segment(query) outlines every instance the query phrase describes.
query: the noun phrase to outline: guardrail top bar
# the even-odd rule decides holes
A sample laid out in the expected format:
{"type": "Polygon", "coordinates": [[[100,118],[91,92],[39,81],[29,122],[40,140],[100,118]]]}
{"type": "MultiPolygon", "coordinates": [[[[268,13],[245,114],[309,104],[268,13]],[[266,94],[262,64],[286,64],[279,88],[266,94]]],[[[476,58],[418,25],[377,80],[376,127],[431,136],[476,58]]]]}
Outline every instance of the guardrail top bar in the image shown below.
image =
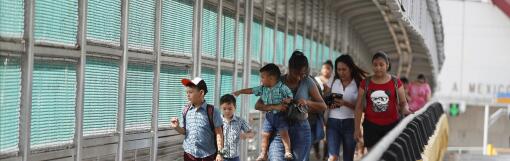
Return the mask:
{"type": "Polygon", "coordinates": [[[384,153],[396,139],[404,130],[411,121],[416,117],[424,113],[427,109],[431,107],[432,104],[438,103],[440,102],[433,102],[431,101],[426,104],[423,108],[413,114],[410,115],[401,120],[399,124],[392,130],[382,139],[377,143],[374,147],[362,160],[363,161],[371,161],[378,160],[382,157],[384,153]]]}

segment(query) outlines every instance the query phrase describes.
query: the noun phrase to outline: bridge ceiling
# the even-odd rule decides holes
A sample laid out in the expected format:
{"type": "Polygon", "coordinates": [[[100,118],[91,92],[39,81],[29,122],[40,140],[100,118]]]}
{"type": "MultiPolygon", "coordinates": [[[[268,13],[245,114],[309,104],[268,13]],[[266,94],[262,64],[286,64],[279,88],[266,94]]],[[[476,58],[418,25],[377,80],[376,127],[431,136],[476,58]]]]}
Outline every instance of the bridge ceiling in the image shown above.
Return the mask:
{"type": "MultiPolygon", "coordinates": [[[[293,22],[297,19],[298,31],[303,31],[303,26],[307,25],[307,33],[310,33],[310,28],[314,27],[314,33],[321,33],[326,37],[333,36],[334,27],[337,26],[337,35],[346,34],[350,36],[340,36],[342,40],[337,40],[338,46],[342,46],[340,42],[347,42],[349,48],[342,48],[342,53],[349,53],[354,38],[360,41],[368,54],[364,54],[361,58],[366,59],[376,51],[384,51],[389,54],[392,60],[399,62],[394,67],[393,73],[405,75],[415,75],[414,72],[425,72],[426,75],[434,75],[430,56],[427,47],[423,45],[422,36],[407,31],[410,29],[400,23],[402,18],[394,15],[389,3],[395,3],[391,0],[265,0],[267,15],[270,19],[274,19],[274,13],[278,9],[279,26],[284,28],[285,19],[289,19],[289,30],[293,30],[293,22]],[[422,62],[428,65],[423,65],[413,66],[417,62],[422,62]],[[347,26],[347,30],[340,28],[347,26]],[[337,24],[332,26],[336,19],[337,24]],[[288,4],[288,9],[284,6],[288,4]],[[398,70],[394,69],[398,67],[398,70]]],[[[264,0],[254,0],[256,8],[261,9],[264,0]]]]}

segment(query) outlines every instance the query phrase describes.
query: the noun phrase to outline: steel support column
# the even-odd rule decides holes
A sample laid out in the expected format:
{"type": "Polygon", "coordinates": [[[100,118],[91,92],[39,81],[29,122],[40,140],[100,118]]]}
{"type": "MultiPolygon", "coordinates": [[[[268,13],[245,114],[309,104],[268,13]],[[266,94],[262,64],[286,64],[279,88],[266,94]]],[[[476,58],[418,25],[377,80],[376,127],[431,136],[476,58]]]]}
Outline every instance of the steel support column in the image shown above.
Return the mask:
{"type": "Polygon", "coordinates": [[[78,18],[79,22],[78,23],[78,33],[77,40],[80,51],[80,57],[78,65],[77,87],[76,96],[75,119],[75,133],[74,138],[75,150],[75,154],[74,161],[81,161],[82,155],[83,120],[84,104],[85,69],[86,63],[86,46],[87,44],[86,39],[87,29],[86,31],[87,17],[87,0],[79,0],[78,5],[78,18]]]}
{"type": "Polygon", "coordinates": [[[293,12],[294,18],[294,23],[293,27],[294,31],[293,36],[294,34],[293,45],[293,50],[294,52],[297,48],[297,43],[298,31],[297,24],[298,26],[298,21],[297,16],[298,18],[297,11],[299,1],[298,0],[294,0],[294,5],[295,3],[293,12]]]}
{"type": "MultiPolygon", "coordinates": [[[[244,30],[244,42],[243,40],[244,46],[244,50],[243,83],[243,88],[249,88],[250,84],[251,66],[251,29],[253,14],[253,0],[245,0],[245,7],[244,30]]],[[[242,102],[241,115],[243,119],[248,120],[249,106],[249,95],[243,95],[242,98],[242,102]]],[[[241,158],[247,158],[247,143],[242,141],[241,146],[241,158]]]]}
{"type": "Polygon", "coordinates": [[[218,108],[220,104],[219,102],[221,93],[220,94],[221,86],[221,51],[222,41],[221,37],[222,33],[222,18],[223,4],[223,0],[218,0],[217,17],[217,25],[216,23],[217,28],[216,33],[217,31],[216,38],[216,73],[215,92],[214,94],[216,99],[214,103],[218,108]]]}
{"type": "Polygon", "coordinates": [[[32,92],[34,60],[34,33],[35,1],[31,0],[24,0],[24,30],[23,39],[25,42],[25,52],[22,56],[21,72],[22,80],[21,84],[20,117],[20,142],[19,147],[20,153],[22,157],[22,161],[30,161],[30,149],[31,122],[32,100],[32,92]]]}
{"type": "Polygon", "coordinates": [[[232,87],[233,91],[239,90],[237,88],[237,79],[239,67],[238,66],[239,62],[238,61],[238,39],[239,31],[238,33],[239,27],[238,28],[239,23],[239,19],[240,5],[240,1],[242,0],[236,0],[235,14],[234,37],[234,66],[232,87]]]}
{"type": "Polygon", "coordinates": [[[273,63],[277,64],[276,60],[277,52],[277,42],[278,26],[278,18],[279,20],[278,13],[278,1],[276,0],[274,1],[275,9],[275,18],[273,38],[273,63]]]}
{"type": "Polygon", "coordinates": [[[150,152],[150,161],[157,161],[158,147],[158,125],[159,103],[159,96],[160,82],[161,60],[161,40],[162,10],[163,0],[156,0],[155,26],[154,39],[155,44],[154,45],[154,54],[155,64],[153,67],[154,74],[153,81],[153,92],[152,107],[151,130],[152,140],[150,152]]]}
{"type": "Polygon", "coordinates": [[[311,3],[311,18],[310,33],[311,31],[310,36],[309,55],[311,57],[307,58],[309,59],[310,67],[314,67],[311,65],[313,65],[312,60],[311,62],[313,55],[313,50],[314,34],[315,30],[314,29],[315,11],[315,5],[314,0],[312,0],[311,3]]]}
{"type": "Polygon", "coordinates": [[[288,29],[289,21],[288,23],[289,17],[288,19],[289,13],[289,4],[290,0],[285,0],[285,18],[284,31],[285,29],[284,38],[283,62],[283,66],[286,66],[287,55],[288,41],[288,29]]]}
{"type": "Polygon", "coordinates": [[[307,15],[307,0],[303,0],[303,37],[302,48],[302,52],[305,52],[306,46],[307,29],[307,17],[306,19],[307,15]]]}
{"type": "Polygon", "coordinates": [[[192,52],[193,50],[192,56],[193,62],[192,77],[199,77],[201,74],[201,64],[202,44],[201,40],[202,36],[202,20],[203,4],[203,0],[195,0],[194,2],[193,23],[193,37],[192,52]]]}
{"type": "Polygon", "coordinates": [[[121,45],[122,51],[121,60],[119,66],[119,87],[118,104],[117,129],[117,133],[119,136],[119,140],[116,157],[116,161],[121,161],[124,159],[123,152],[124,148],[125,124],[125,120],[126,98],[126,79],[128,63],[128,28],[129,0],[125,0],[121,2],[121,45]]]}

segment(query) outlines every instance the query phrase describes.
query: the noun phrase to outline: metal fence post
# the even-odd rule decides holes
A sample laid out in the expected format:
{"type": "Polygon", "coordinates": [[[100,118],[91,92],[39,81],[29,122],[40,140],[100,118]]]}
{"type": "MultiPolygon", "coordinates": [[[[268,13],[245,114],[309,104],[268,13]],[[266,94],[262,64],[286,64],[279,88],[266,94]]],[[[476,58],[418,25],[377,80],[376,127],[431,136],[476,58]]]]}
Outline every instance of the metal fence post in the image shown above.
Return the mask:
{"type": "Polygon", "coordinates": [[[223,4],[223,0],[218,0],[217,22],[217,28],[216,33],[217,31],[216,40],[216,73],[215,92],[214,94],[216,99],[215,100],[215,105],[219,107],[220,103],[219,103],[221,92],[220,93],[221,87],[221,50],[222,42],[221,38],[222,32],[222,16],[223,4]]]}
{"type": "Polygon", "coordinates": [[[25,42],[25,53],[22,57],[22,64],[21,68],[22,74],[21,90],[20,113],[20,142],[19,147],[20,153],[22,157],[22,161],[28,161],[30,158],[30,149],[31,120],[32,102],[32,83],[33,79],[34,57],[34,22],[35,1],[31,0],[24,0],[24,30],[23,39],[25,42]]]}
{"type": "Polygon", "coordinates": [[[278,13],[278,1],[275,0],[274,2],[275,8],[275,18],[274,25],[273,42],[273,63],[276,64],[278,63],[276,63],[277,49],[277,42],[278,26],[278,18],[279,20],[278,13]]]}
{"type": "Polygon", "coordinates": [[[153,68],[154,73],[153,84],[152,112],[151,128],[152,140],[150,152],[150,161],[157,161],[158,147],[158,125],[159,103],[159,96],[160,82],[161,60],[161,42],[162,8],[162,0],[156,0],[155,21],[154,51],[155,65],[153,68]]]}
{"type": "Polygon", "coordinates": [[[118,113],[117,132],[119,136],[119,141],[117,150],[116,161],[122,161],[124,156],[123,156],[125,129],[125,120],[126,98],[126,85],[128,61],[128,28],[129,0],[125,0],[121,2],[121,43],[122,52],[121,59],[119,67],[119,89],[118,102],[118,113]]]}
{"type": "Polygon", "coordinates": [[[237,90],[237,79],[239,67],[238,66],[238,61],[237,57],[238,53],[238,36],[239,32],[238,31],[239,19],[240,5],[240,1],[242,0],[236,0],[235,14],[234,37],[234,61],[233,59],[234,65],[233,78],[232,87],[233,85],[232,90],[235,91],[237,90]]]}
{"type": "MultiPolygon", "coordinates": [[[[251,73],[251,28],[253,13],[253,1],[251,0],[246,0],[245,3],[245,17],[244,21],[245,26],[244,31],[244,55],[243,78],[243,88],[249,88],[250,77],[251,73]]],[[[249,106],[249,95],[243,95],[242,98],[242,102],[241,115],[243,119],[248,120],[249,106]]],[[[247,142],[243,141],[241,144],[241,158],[247,158],[247,142]]]]}
{"type": "Polygon", "coordinates": [[[79,0],[78,8],[79,22],[78,29],[79,27],[78,36],[78,43],[80,50],[80,60],[78,64],[77,88],[76,99],[75,118],[76,116],[75,123],[75,133],[74,137],[75,151],[75,158],[74,156],[75,161],[81,161],[82,155],[83,120],[84,104],[84,89],[85,83],[84,79],[85,75],[86,57],[86,46],[87,44],[86,39],[87,29],[86,31],[87,17],[87,0],[79,0]]]}

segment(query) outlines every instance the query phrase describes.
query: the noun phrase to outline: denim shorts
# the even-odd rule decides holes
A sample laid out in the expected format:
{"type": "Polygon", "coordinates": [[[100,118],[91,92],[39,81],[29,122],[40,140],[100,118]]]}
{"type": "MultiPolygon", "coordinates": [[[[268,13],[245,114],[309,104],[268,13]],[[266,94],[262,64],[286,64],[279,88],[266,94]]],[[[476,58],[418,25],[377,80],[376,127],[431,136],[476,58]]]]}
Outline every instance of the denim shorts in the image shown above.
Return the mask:
{"type": "Polygon", "coordinates": [[[340,119],[328,118],[327,130],[328,152],[330,156],[339,156],[340,146],[342,146],[343,152],[343,161],[352,161],[354,156],[356,146],[356,142],[354,136],[354,119],[340,119]]]}
{"type": "Polygon", "coordinates": [[[266,115],[266,117],[263,124],[263,131],[266,132],[278,132],[281,130],[288,130],[289,126],[284,112],[272,113],[274,112],[267,112],[266,115]]]}

